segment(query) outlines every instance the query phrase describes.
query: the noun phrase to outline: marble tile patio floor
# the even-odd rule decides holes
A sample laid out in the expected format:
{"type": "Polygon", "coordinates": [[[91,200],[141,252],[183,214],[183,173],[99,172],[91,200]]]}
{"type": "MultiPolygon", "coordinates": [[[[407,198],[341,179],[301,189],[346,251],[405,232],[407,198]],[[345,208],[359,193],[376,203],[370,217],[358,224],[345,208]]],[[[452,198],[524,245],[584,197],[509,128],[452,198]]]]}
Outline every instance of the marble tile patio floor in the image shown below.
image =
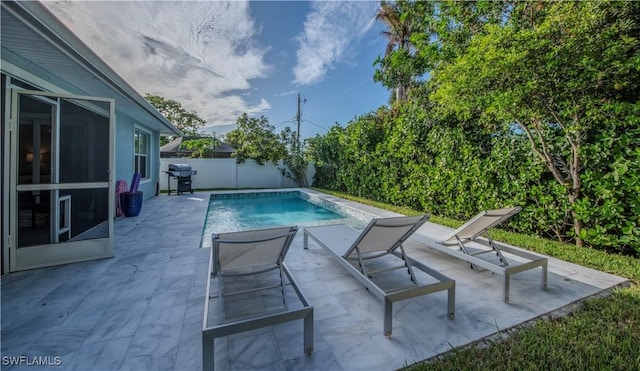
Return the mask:
{"type": "MultiPolygon", "coordinates": [[[[139,217],[116,219],[115,226],[114,258],[14,273],[1,278],[1,345],[3,370],[200,370],[202,366],[201,336],[209,254],[208,249],[199,249],[209,193],[195,193],[176,196],[161,196],[145,201],[139,217]],[[23,361],[17,365],[9,364],[10,357],[22,357],[23,361]],[[34,367],[33,363],[39,361],[47,365],[34,367]]],[[[549,258],[549,289],[540,290],[540,269],[519,273],[511,278],[511,304],[502,303],[501,278],[489,272],[475,273],[467,264],[431,250],[419,243],[410,241],[406,246],[410,255],[456,280],[456,311],[454,321],[446,316],[446,291],[395,303],[392,338],[382,334],[383,304],[333,261],[331,255],[312,242],[308,251],[302,248],[303,235],[300,229],[285,261],[314,308],[314,352],[308,356],[303,353],[303,328],[301,320],[229,336],[215,341],[216,370],[392,370],[428,358],[544,315],[623,283],[625,279],[549,258]]],[[[386,217],[388,212],[345,201],[349,205],[386,217]]]]}

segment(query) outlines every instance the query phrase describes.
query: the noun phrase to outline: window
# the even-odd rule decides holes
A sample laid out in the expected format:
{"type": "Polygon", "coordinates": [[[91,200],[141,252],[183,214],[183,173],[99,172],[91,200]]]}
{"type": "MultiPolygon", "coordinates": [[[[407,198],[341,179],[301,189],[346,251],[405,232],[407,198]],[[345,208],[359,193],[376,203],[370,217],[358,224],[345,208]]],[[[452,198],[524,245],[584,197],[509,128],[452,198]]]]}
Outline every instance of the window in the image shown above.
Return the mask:
{"type": "Polygon", "coordinates": [[[136,128],[134,134],[134,147],[135,145],[134,154],[134,165],[136,173],[140,173],[142,179],[147,179],[150,177],[149,170],[149,157],[150,137],[149,133],[148,133],[136,128]]]}

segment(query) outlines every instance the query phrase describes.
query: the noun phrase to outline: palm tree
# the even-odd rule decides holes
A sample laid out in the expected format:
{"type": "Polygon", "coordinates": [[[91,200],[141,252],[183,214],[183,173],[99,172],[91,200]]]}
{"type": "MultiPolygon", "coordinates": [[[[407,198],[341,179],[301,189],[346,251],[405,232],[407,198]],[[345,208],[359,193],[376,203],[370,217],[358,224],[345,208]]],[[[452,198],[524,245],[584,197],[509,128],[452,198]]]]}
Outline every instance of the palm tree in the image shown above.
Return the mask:
{"type": "MultiPolygon", "coordinates": [[[[393,51],[402,49],[408,51],[413,47],[409,39],[414,31],[413,23],[410,18],[402,19],[401,15],[401,11],[397,4],[382,0],[381,6],[376,15],[376,19],[382,22],[387,26],[387,30],[380,33],[387,38],[388,42],[384,56],[390,55],[393,51]]],[[[396,87],[396,100],[401,101],[406,100],[407,96],[408,86],[404,84],[401,84],[396,87]]],[[[411,77],[399,79],[402,81],[409,81],[411,77]]]]}

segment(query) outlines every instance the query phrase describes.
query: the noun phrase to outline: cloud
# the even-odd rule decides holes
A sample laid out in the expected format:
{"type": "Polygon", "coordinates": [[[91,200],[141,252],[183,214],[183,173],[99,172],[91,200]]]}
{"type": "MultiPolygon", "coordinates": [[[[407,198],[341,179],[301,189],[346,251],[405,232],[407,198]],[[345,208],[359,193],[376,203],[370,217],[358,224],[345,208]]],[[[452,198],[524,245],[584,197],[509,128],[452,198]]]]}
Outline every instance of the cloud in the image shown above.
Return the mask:
{"type": "Polygon", "coordinates": [[[293,95],[299,94],[297,90],[290,90],[292,91],[287,91],[280,93],[276,94],[276,96],[281,97],[293,95]]]}
{"type": "Polygon", "coordinates": [[[311,5],[311,12],[307,15],[304,25],[304,31],[297,38],[300,46],[297,52],[297,63],[293,70],[295,84],[304,85],[310,85],[322,80],[327,72],[344,59],[352,46],[373,26],[379,3],[374,1],[313,1],[311,5]]]}
{"type": "Polygon", "coordinates": [[[209,126],[232,124],[242,112],[261,113],[270,108],[270,104],[264,100],[252,105],[243,98],[241,92],[251,88],[250,80],[267,77],[272,68],[263,60],[267,49],[258,45],[255,40],[259,31],[250,15],[248,2],[239,1],[225,2],[212,1],[202,2],[170,2],[158,1],[94,2],[83,1],[79,2],[44,2],[46,6],[121,76],[141,94],[150,93],[176,100],[208,121],[209,126]]]}

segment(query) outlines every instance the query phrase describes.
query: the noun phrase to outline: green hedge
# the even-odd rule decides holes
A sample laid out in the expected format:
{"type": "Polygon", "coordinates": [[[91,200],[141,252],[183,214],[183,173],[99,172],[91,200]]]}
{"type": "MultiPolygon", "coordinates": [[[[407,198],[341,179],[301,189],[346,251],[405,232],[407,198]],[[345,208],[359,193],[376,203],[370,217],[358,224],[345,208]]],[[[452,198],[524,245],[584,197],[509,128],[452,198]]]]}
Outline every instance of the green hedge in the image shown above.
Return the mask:
{"type": "MultiPolygon", "coordinates": [[[[468,125],[458,125],[436,116],[423,106],[409,102],[358,117],[344,127],[336,125],[325,135],[310,139],[308,147],[309,153],[316,166],[314,186],[347,193],[399,206],[404,206],[436,215],[465,220],[476,214],[479,210],[518,205],[524,210],[511,220],[506,229],[570,242],[572,234],[570,209],[562,186],[555,181],[545,167],[532,153],[525,137],[514,131],[485,133],[468,125]]],[[[610,251],[637,255],[640,251],[640,129],[617,131],[613,128],[597,134],[587,148],[586,168],[582,179],[584,190],[577,210],[585,225],[584,238],[589,246],[610,251]]]]}

